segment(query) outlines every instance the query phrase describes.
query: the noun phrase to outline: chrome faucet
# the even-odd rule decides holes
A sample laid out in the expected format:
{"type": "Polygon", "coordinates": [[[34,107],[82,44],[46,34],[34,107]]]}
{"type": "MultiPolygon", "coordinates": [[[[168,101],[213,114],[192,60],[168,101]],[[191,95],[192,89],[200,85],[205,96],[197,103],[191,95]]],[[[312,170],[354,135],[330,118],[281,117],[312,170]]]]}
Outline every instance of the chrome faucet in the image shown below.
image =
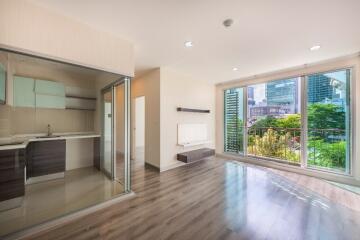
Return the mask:
{"type": "Polygon", "coordinates": [[[47,136],[52,136],[51,130],[51,126],[49,123],[47,126],[47,136]]]}

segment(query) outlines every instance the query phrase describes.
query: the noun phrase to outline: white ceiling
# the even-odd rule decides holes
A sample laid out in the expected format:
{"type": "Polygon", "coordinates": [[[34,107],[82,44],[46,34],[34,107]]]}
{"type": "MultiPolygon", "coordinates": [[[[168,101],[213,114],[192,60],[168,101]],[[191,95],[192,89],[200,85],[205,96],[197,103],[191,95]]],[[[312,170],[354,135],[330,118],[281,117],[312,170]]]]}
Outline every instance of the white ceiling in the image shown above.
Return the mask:
{"type": "Polygon", "coordinates": [[[354,0],[104,0],[32,0],[38,4],[51,8],[63,14],[88,24],[100,30],[115,34],[134,43],[136,51],[136,74],[140,74],[149,69],[161,66],[170,66],[185,74],[216,83],[315,62],[355,53],[360,50],[360,0],[354,0]],[[232,27],[227,29],[223,27],[222,21],[228,17],[233,18],[235,22],[232,27]],[[194,41],[194,48],[184,48],[184,42],[188,40],[194,41]],[[318,44],[322,46],[319,51],[311,52],[308,48],[318,44]],[[239,71],[232,71],[233,67],[237,67],[239,71]]]}

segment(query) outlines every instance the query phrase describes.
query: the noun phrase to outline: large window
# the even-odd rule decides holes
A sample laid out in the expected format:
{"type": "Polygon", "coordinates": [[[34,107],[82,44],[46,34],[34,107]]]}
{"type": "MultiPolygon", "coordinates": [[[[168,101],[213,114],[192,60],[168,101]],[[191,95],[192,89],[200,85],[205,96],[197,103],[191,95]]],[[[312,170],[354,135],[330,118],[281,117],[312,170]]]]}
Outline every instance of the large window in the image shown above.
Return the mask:
{"type": "Polygon", "coordinates": [[[350,162],[350,101],[350,69],[331,72],[309,75],[306,82],[307,88],[307,161],[309,167],[328,169],[335,171],[345,172],[349,172],[350,162]]]}
{"type": "Polygon", "coordinates": [[[235,152],[248,156],[286,163],[299,166],[345,173],[350,172],[350,88],[351,69],[346,69],[331,72],[314,74],[303,77],[290,78],[225,90],[225,152],[235,152]]]}
{"type": "Polygon", "coordinates": [[[248,96],[247,117],[248,143],[247,150],[249,155],[271,158],[277,160],[290,162],[296,164],[300,164],[300,134],[301,136],[300,125],[301,121],[299,96],[300,82],[300,78],[292,78],[254,85],[247,86],[248,96]]]}

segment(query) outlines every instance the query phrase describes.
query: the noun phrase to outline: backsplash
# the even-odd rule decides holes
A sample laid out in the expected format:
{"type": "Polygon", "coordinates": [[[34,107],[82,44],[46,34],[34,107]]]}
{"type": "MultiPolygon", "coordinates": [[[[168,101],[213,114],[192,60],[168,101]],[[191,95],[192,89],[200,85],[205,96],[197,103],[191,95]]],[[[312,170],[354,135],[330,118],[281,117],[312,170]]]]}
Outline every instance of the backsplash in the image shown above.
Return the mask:
{"type": "Polygon", "coordinates": [[[52,132],[62,133],[69,132],[94,132],[94,111],[79,110],[57,109],[28,108],[24,107],[12,107],[8,105],[0,105],[0,137],[7,137],[20,134],[26,134],[47,133],[47,125],[50,124],[52,132]]]}

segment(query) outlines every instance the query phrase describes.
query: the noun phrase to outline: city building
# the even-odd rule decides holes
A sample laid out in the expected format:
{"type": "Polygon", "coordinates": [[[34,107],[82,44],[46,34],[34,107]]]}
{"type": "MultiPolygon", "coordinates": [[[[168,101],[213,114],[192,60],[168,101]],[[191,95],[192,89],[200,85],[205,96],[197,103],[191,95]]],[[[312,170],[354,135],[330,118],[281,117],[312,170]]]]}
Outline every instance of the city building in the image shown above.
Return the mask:
{"type": "Polygon", "coordinates": [[[289,79],[274,81],[266,84],[266,97],[268,106],[282,106],[287,113],[297,113],[299,109],[297,108],[299,107],[298,100],[298,81],[300,81],[296,78],[294,79],[289,79]]]}

